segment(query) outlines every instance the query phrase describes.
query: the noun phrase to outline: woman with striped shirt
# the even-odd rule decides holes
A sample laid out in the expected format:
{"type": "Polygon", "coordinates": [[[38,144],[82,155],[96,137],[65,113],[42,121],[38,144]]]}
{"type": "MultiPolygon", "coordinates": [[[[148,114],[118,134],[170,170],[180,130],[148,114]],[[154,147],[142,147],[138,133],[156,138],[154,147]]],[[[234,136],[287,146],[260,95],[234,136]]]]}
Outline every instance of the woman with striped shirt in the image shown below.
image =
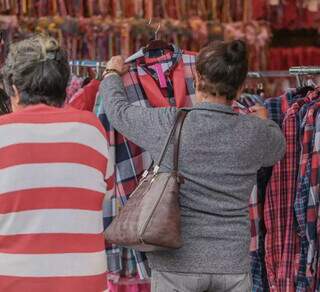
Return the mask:
{"type": "Polygon", "coordinates": [[[108,145],[103,127],[93,114],[63,107],[66,89],[70,73],[66,54],[59,46],[55,39],[44,36],[35,36],[12,45],[3,68],[3,74],[6,91],[10,95],[13,113],[0,117],[0,291],[13,292],[103,292],[106,288],[106,259],[103,232],[102,206],[108,183],[108,145]]]}

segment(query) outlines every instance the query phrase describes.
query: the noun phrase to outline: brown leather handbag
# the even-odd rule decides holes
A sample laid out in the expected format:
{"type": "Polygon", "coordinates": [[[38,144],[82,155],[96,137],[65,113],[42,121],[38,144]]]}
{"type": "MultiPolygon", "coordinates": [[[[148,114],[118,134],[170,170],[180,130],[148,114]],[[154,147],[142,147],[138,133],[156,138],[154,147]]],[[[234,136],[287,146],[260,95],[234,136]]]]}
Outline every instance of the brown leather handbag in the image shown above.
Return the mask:
{"type": "Polygon", "coordinates": [[[178,159],[181,130],[187,111],[179,111],[175,122],[168,136],[165,144],[158,160],[153,170],[144,173],[137,187],[131,195],[129,200],[110,225],[105,232],[105,236],[108,243],[133,248],[139,251],[147,252],[168,249],[177,249],[183,246],[181,237],[180,222],[179,189],[182,179],[178,172],[178,159]],[[172,139],[174,144],[173,169],[171,173],[159,172],[160,165],[172,139]]]}

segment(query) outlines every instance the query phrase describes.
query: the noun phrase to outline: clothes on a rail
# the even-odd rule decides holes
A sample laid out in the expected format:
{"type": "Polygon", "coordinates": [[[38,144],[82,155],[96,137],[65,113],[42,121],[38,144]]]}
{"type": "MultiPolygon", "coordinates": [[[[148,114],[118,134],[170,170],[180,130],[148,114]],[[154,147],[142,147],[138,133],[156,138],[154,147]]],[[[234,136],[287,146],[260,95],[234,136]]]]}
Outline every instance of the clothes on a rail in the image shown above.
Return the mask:
{"type": "Polygon", "coordinates": [[[77,93],[82,86],[84,80],[85,79],[81,77],[76,75],[72,75],[67,88],[66,91],[67,96],[66,99],[66,103],[69,103],[71,98],[77,93]]]}
{"type": "Polygon", "coordinates": [[[318,177],[319,165],[316,158],[318,145],[317,132],[318,103],[320,99],[320,89],[316,88],[308,93],[306,97],[293,93],[293,103],[284,114],[282,127],[287,143],[287,152],[283,160],[275,165],[270,182],[267,189],[265,206],[264,210],[266,229],[266,263],[269,283],[272,291],[318,291],[318,281],[319,247],[317,242],[318,230],[319,192],[315,192],[318,185],[318,177]]]}
{"type": "Polygon", "coordinates": [[[68,102],[69,105],[80,110],[84,110],[92,112],[94,109],[96,98],[100,83],[100,81],[95,79],[92,79],[89,83],[84,86],[76,91],[73,95],[68,102]]]}

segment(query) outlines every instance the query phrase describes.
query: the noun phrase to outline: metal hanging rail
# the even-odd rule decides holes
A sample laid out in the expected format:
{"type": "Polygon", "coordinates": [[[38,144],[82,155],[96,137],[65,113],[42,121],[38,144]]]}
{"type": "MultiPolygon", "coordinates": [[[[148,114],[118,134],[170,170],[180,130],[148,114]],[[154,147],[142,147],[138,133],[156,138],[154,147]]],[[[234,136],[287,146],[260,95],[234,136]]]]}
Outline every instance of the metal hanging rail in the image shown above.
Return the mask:
{"type": "Polygon", "coordinates": [[[251,78],[259,78],[276,77],[289,77],[291,76],[288,71],[251,71],[249,72],[248,73],[248,77],[251,78]]]}
{"type": "Polygon", "coordinates": [[[295,66],[297,67],[292,67],[289,69],[289,73],[293,75],[315,75],[320,74],[320,67],[318,66],[295,66]]]}
{"type": "MultiPolygon", "coordinates": [[[[83,67],[100,69],[106,67],[107,62],[103,62],[92,60],[73,60],[69,62],[69,65],[76,68],[79,67],[83,67]]],[[[248,73],[248,77],[253,78],[274,77],[290,77],[290,74],[286,71],[252,71],[248,73]]]]}
{"type": "Polygon", "coordinates": [[[320,67],[318,66],[294,66],[296,67],[292,67],[289,69],[289,73],[296,76],[297,84],[299,87],[303,84],[301,76],[304,75],[319,75],[320,73],[320,67]]]}
{"type": "MultiPolygon", "coordinates": [[[[301,81],[298,75],[314,75],[319,74],[320,76],[320,66],[298,66],[296,67],[292,67],[287,71],[252,71],[248,72],[248,77],[251,78],[256,78],[285,77],[296,76],[298,84],[301,81]]],[[[84,67],[88,68],[103,69],[107,66],[107,62],[103,62],[94,60],[73,60],[69,62],[69,65],[74,68],[79,68],[84,67]]]]}
{"type": "Polygon", "coordinates": [[[93,60],[71,60],[73,61],[69,61],[69,65],[73,67],[79,67],[96,68],[105,68],[107,63],[106,62],[102,62],[93,60]]]}

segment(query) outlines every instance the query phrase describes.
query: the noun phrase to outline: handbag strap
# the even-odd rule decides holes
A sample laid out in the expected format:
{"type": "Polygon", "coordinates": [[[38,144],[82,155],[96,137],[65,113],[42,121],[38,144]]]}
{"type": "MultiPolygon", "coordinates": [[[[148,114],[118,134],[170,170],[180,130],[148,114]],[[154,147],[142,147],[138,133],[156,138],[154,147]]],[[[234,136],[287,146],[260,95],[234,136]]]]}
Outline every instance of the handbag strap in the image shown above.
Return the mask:
{"type": "Polygon", "coordinates": [[[190,108],[183,108],[178,111],[177,116],[175,120],[175,122],[170,131],[167,137],[166,141],[159,157],[154,167],[154,173],[157,173],[163,160],[164,156],[173,137],[174,137],[174,141],[173,164],[173,169],[174,171],[178,171],[178,161],[181,131],[186,115],[191,111],[198,110],[216,112],[220,112],[229,115],[238,115],[238,113],[227,112],[223,112],[220,110],[212,109],[190,108]]]}
{"type": "Polygon", "coordinates": [[[154,168],[154,172],[158,171],[160,166],[167,151],[169,145],[173,137],[174,141],[174,148],[173,161],[174,171],[178,171],[178,162],[179,148],[181,132],[182,126],[185,118],[188,112],[189,111],[183,110],[179,110],[175,122],[170,131],[168,135],[165,143],[160,155],[154,168]]]}
{"type": "Polygon", "coordinates": [[[178,171],[179,151],[181,133],[183,124],[186,116],[188,112],[186,111],[181,110],[179,115],[177,119],[177,124],[174,133],[173,144],[174,142],[173,159],[173,169],[174,171],[178,171]]]}

